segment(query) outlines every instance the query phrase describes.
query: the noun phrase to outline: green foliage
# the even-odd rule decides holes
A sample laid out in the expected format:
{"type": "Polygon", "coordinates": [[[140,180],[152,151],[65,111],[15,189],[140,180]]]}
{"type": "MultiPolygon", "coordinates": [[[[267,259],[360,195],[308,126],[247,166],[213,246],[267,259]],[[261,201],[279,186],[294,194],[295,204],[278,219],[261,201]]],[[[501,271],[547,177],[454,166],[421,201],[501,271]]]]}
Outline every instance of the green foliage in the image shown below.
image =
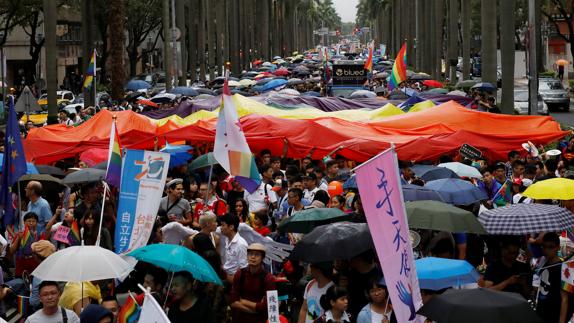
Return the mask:
{"type": "Polygon", "coordinates": [[[556,72],[554,71],[550,71],[551,70],[543,72],[542,72],[538,75],[541,77],[556,77],[556,72]]]}

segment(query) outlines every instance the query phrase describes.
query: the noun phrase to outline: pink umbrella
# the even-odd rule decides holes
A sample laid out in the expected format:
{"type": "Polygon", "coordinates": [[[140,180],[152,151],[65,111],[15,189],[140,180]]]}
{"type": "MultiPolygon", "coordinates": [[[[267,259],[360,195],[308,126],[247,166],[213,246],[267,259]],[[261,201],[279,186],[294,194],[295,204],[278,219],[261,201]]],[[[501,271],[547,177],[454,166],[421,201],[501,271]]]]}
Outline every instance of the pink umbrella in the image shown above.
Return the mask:
{"type": "Polygon", "coordinates": [[[108,149],[106,148],[92,148],[85,151],[80,154],[80,160],[87,164],[89,167],[93,167],[96,165],[100,163],[108,160],[108,149]]]}

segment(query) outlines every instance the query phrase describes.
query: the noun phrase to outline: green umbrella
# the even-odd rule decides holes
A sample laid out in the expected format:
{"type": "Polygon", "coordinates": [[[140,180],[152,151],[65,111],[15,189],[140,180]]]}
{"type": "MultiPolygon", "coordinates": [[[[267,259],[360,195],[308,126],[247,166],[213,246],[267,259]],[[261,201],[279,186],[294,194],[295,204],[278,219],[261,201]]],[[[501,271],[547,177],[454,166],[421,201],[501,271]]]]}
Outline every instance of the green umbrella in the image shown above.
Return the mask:
{"type": "Polygon", "coordinates": [[[448,90],[443,88],[435,88],[428,90],[423,93],[430,94],[443,95],[448,93],[448,90]]]}
{"type": "Polygon", "coordinates": [[[278,228],[281,232],[304,233],[308,233],[318,226],[341,221],[349,220],[349,216],[339,209],[333,208],[309,208],[296,213],[292,216],[281,222],[278,228]]]}
{"type": "Polygon", "coordinates": [[[208,153],[200,156],[194,160],[193,161],[190,165],[189,170],[192,171],[202,168],[210,166],[217,165],[218,163],[214,156],[213,151],[208,153]]]}
{"type": "Polygon", "coordinates": [[[458,89],[468,89],[480,82],[473,80],[464,80],[459,82],[458,82],[455,87],[458,89]]]}
{"type": "Polygon", "coordinates": [[[436,201],[425,200],[421,201],[406,202],[406,206],[409,228],[426,229],[451,232],[455,233],[460,232],[464,232],[480,234],[486,234],[486,231],[474,215],[470,212],[442,202],[436,201]]]}

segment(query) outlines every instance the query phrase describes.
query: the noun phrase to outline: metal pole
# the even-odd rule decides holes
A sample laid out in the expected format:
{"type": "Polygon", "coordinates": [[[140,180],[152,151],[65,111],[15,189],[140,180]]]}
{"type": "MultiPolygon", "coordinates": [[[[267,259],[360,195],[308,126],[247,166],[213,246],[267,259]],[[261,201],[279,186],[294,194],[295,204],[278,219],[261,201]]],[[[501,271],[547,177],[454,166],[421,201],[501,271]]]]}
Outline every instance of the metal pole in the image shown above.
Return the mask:
{"type": "Polygon", "coordinates": [[[4,51],[3,46],[0,46],[0,72],[2,81],[2,109],[3,113],[0,117],[3,121],[5,119],[4,116],[5,116],[6,108],[6,86],[5,82],[6,82],[4,75],[5,75],[4,54],[4,51]]]}
{"type": "Polygon", "coordinates": [[[530,115],[537,110],[538,100],[538,70],[537,61],[538,55],[537,51],[536,40],[538,36],[536,32],[535,22],[536,18],[536,0],[529,0],[528,7],[529,44],[529,78],[528,76],[529,84],[529,97],[528,114],[530,115]]]}
{"type": "Polygon", "coordinates": [[[208,177],[208,183],[207,192],[205,197],[205,201],[204,205],[207,206],[208,204],[208,196],[210,191],[211,185],[211,181],[213,169],[213,163],[210,167],[210,171],[208,177]]]}
{"type": "Polygon", "coordinates": [[[173,71],[174,87],[178,85],[179,81],[178,58],[177,44],[176,33],[176,29],[175,0],[171,0],[171,13],[172,27],[171,34],[172,38],[173,54],[173,59],[174,63],[173,64],[173,71]]]}

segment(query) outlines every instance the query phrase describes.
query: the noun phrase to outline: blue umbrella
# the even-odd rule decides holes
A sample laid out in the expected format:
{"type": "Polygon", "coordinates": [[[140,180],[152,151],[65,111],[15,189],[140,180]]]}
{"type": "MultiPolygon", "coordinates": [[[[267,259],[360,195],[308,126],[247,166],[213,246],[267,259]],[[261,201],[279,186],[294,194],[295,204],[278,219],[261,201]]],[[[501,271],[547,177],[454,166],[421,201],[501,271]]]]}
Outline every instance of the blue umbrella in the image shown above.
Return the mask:
{"type": "Polygon", "coordinates": [[[153,244],[134,250],[126,255],[133,257],[138,260],[152,264],[162,268],[170,272],[186,271],[192,274],[195,279],[204,282],[211,282],[222,286],[222,283],[212,266],[203,258],[194,252],[183,246],[168,244],[153,244]]]}
{"type": "Polygon", "coordinates": [[[483,91],[492,92],[496,91],[497,89],[497,87],[490,83],[486,82],[481,82],[472,86],[471,89],[475,89],[483,91]]]}
{"type": "Polygon", "coordinates": [[[132,79],[126,84],[125,89],[132,91],[136,91],[142,89],[148,89],[152,87],[152,85],[147,82],[142,80],[132,79]]]}
{"type": "Polygon", "coordinates": [[[459,179],[447,178],[427,182],[424,187],[438,192],[445,203],[457,205],[468,205],[481,200],[489,199],[484,192],[470,182],[459,179]]]}
{"type": "Polygon", "coordinates": [[[271,90],[284,85],[287,84],[287,80],[285,79],[274,79],[264,84],[261,88],[262,92],[270,91],[271,90]]]}
{"type": "Polygon", "coordinates": [[[170,145],[166,140],[166,146],[159,151],[170,154],[170,162],[169,167],[171,168],[187,164],[193,156],[188,152],[194,148],[188,145],[170,145]]]}
{"type": "Polygon", "coordinates": [[[200,93],[196,90],[190,87],[176,87],[170,90],[169,89],[169,93],[182,95],[183,96],[194,97],[199,95],[200,93]]]}
{"type": "Polygon", "coordinates": [[[421,289],[436,290],[447,288],[460,286],[464,284],[476,283],[479,278],[479,274],[471,264],[464,260],[445,259],[441,258],[429,257],[416,260],[415,263],[417,274],[419,281],[419,285],[421,289]]]}
{"type": "MultiPolygon", "coordinates": [[[[39,174],[39,173],[34,164],[33,164],[29,162],[26,163],[27,167],[26,174],[39,174]]],[[[0,171],[1,173],[4,157],[3,159],[4,154],[2,153],[0,153],[0,171]]]]}
{"type": "Polygon", "coordinates": [[[427,182],[439,179],[448,178],[452,178],[461,179],[456,173],[449,169],[443,167],[439,167],[431,165],[415,165],[411,168],[416,176],[422,179],[427,182]]]}
{"type": "Polygon", "coordinates": [[[354,174],[348,178],[344,183],[343,185],[343,189],[350,189],[354,188],[355,189],[357,188],[356,177],[354,174]]]}
{"type": "Polygon", "coordinates": [[[434,190],[429,189],[421,186],[408,184],[404,185],[403,183],[403,196],[405,201],[433,200],[436,201],[444,202],[440,194],[434,190]]]}

